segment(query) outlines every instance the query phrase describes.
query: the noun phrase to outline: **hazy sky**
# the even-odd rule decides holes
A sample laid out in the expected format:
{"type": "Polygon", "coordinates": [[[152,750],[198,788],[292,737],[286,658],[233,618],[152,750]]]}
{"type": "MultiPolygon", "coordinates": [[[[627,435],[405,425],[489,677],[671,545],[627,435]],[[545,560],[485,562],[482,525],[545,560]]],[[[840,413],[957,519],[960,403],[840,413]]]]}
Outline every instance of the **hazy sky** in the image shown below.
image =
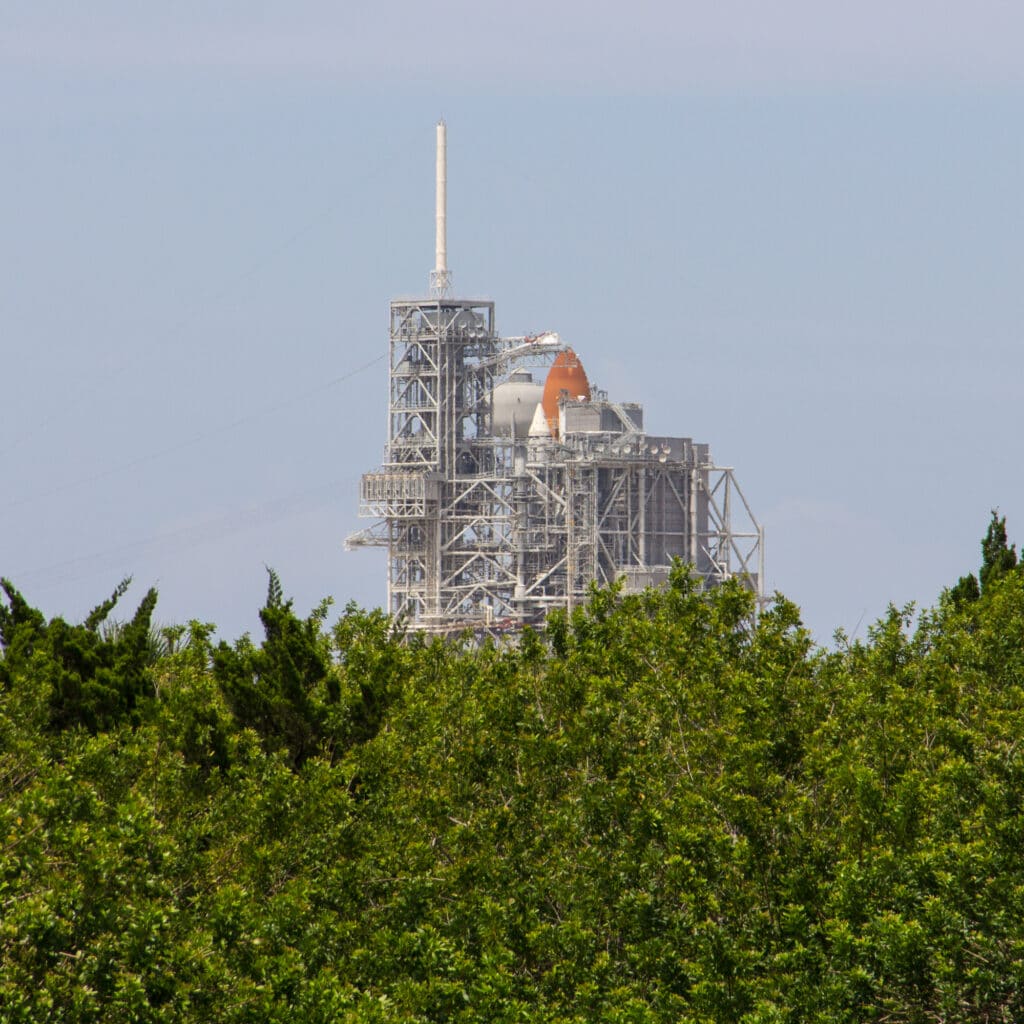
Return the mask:
{"type": "Polygon", "coordinates": [[[732,467],[768,534],[768,583],[796,601],[823,642],[836,627],[863,632],[891,601],[927,603],[976,562],[990,507],[1007,515],[1011,537],[1024,538],[1020,400],[1024,361],[1024,7],[1018,3],[633,3],[366,5],[179,2],[174,5],[0,1],[0,383],[0,570],[48,613],[80,618],[126,574],[137,580],[125,611],[156,584],[162,622],[201,617],[229,638],[255,629],[270,564],[303,613],[325,595],[373,606],[384,599],[383,553],[342,551],[343,536],[355,530],[358,475],[378,465],[385,438],[387,301],[425,291],[433,256],[433,122],[449,122],[449,258],[459,295],[494,298],[504,334],[556,329],[581,355],[593,382],[621,400],[643,402],[651,431],[694,436],[732,467]]]}

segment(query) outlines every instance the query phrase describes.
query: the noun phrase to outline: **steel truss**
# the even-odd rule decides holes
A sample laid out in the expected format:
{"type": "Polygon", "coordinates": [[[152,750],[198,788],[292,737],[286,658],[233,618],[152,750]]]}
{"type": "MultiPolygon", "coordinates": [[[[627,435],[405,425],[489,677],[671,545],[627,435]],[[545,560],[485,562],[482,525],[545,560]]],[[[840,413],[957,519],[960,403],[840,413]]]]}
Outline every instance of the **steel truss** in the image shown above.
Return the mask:
{"type": "Polygon", "coordinates": [[[572,607],[586,599],[592,582],[604,585],[623,577],[630,591],[663,583],[675,558],[691,563],[699,575],[714,583],[737,575],[763,597],[763,535],[730,469],[713,466],[706,446],[683,438],[650,438],[637,427],[626,408],[598,400],[613,429],[574,432],[568,425],[558,439],[495,437],[491,429],[493,387],[517,367],[546,364],[561,347],[556,336],[500,338],[495,331],[493,302],[435,298],[392,301],[390,323],[388,439],[382,468],[361,478],[360,514],[378,521],[347,539],[348,547],[379,546],[388,549],[388,609],[428,632],[496,633],[540,620],[554,607],[572,607]],[[739,531],[732,527],[736,511],[742,520],[739,531]]]}

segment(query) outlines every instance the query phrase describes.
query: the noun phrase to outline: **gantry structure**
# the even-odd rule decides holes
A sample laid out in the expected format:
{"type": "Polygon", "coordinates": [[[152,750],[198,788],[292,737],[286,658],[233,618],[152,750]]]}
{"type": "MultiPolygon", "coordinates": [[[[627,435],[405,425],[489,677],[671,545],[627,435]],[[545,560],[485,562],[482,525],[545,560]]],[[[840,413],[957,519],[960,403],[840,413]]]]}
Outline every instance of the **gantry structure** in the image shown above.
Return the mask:
{"type": "Polygon", "coordinates": [[[534,370],[546,371],[566,349],[557,334],[503,338],[497,333],[493,301],[452,298],[444,234],[446,163],[444,124],[438,125],[437,257],[428,298],[391,301],[389,338],[388,433],[382,467],[361,477],[359,512],[376,522],[348,538],[347,547],[381,546],[387,550],[387,608],[414,628],[433,633],[498,633],[542,621],[549,611],[585,601],[592,586],[621,581],[628,592],[664,584],[675,560],[682,560],[710,584],[738,576],[763,599],[764,536],[730,468],[713,465],[708,446],[684,437],[651,436],[644,432],[642,407],[612,402],[605,393],[559,394],[547,417],[541,414],[542,385],[531,380],[534,370]]]}

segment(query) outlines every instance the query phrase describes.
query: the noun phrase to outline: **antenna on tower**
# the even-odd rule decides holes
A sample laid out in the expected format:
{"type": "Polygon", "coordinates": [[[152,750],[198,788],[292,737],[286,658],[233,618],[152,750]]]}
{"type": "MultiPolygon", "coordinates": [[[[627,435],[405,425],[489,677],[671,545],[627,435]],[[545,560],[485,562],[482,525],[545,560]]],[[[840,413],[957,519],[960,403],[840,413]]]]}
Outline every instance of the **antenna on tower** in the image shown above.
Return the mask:
{"type": "Polygon", "coordinates": [[[447,197],[446,164],[446,123],[441,119],[436,125],[436,243],[435,266],[430,275],[430,290],[432,297],[446,297],[451,289],[452,277],[447,265],[446,214],[447,197]]]}

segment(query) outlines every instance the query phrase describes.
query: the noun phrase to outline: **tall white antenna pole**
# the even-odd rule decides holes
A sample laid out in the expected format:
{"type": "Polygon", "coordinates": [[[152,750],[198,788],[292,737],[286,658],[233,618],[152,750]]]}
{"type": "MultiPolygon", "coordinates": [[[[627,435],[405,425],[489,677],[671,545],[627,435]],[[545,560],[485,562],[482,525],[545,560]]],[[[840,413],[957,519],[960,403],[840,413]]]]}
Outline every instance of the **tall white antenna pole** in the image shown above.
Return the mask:
{"type": "Polygon", "coordinates": [[[443,297],[448,295],[451,285],[451,275],[447,265],[446,219],[447,193],[446,152],[446,123],[442,120],[436,125],[436,246],[435,267],[430,276],[430,288],[432,296],[443,297]]]}

